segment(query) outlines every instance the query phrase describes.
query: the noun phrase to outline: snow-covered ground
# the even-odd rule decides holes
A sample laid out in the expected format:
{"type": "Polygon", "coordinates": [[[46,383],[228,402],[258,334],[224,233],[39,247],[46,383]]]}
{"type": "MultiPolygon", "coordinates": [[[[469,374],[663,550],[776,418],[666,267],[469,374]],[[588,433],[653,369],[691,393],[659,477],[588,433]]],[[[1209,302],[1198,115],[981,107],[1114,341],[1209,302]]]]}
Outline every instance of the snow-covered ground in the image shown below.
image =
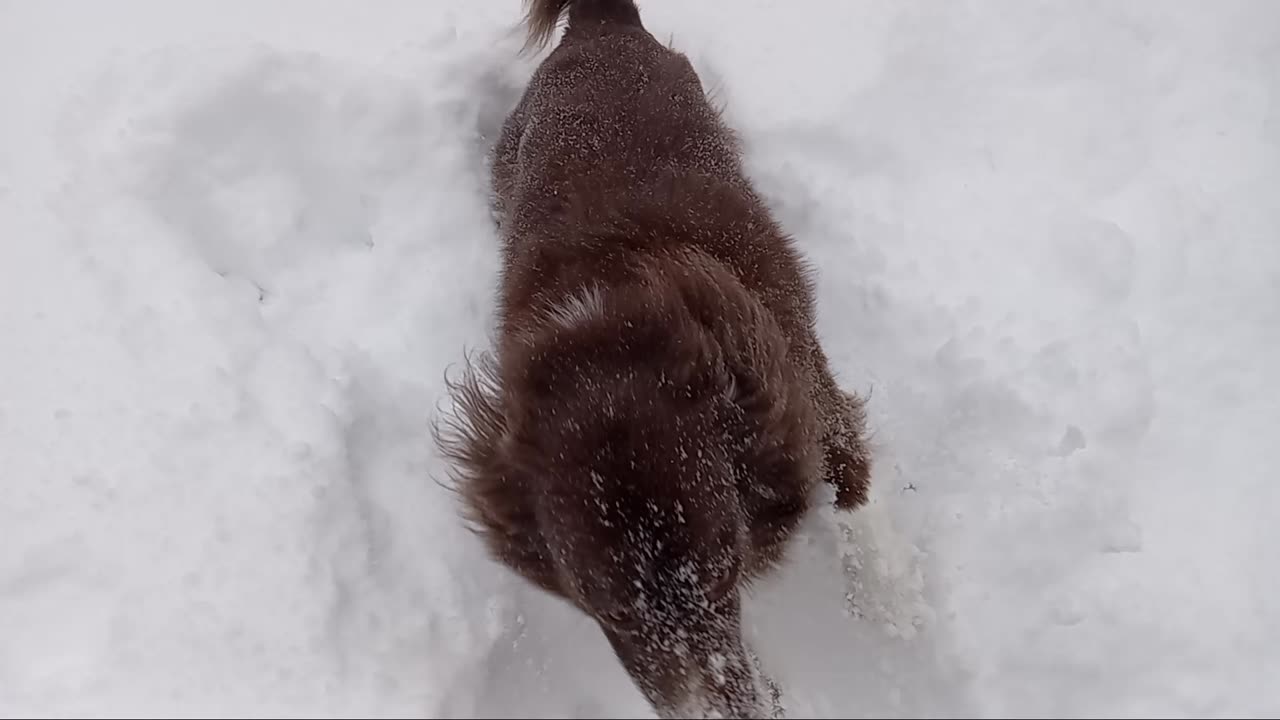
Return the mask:
{"type": "MultiPolygon", "coordinates": [[[[645,716],[648,711],[591,623],[492,566],[457,520],[429,434],[447,369],[486,340],[498,258],[484,197],[483,152],[536,58],[518,58],[518,0],[112,0],[0,1],[0,716],[645,716]]],[[[820,269],[821,329],[844,382],[868,393],[878,453],[876,502],[852,522],[853,545],[841,545],[820,518],[795,546],[792,566],[753,597],[750,611],[763,660],[786,688],[793,716],[1255,716],[1280,714],[1280,395],[1268,381],[1280,351],[1280,2],[1031,2],[642,0],[649,28],[689,52],[746,139],[753,174],[820,269]],[[839,547],[859,549],[861,617],[846,617],[839,547]]]]}

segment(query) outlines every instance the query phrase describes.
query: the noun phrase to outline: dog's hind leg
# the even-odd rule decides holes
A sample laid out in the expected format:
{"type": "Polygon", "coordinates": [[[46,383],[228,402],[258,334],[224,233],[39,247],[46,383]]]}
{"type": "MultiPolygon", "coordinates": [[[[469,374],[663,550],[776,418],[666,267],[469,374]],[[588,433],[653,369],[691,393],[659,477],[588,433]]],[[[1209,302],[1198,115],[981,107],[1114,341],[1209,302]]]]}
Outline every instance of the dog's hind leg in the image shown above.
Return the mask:
{"type": "Polygon", "coordinates": [[[866,504],[869,490],[871,463],[870,453],[865,441],[865,410],[862,400],[840,388],[827,366],[825,355],[817,348],[814,375],[813,396],[822,430],[823,464],[823,480],[836,490],[835,505],[840,510],[854,510],[866,504]]]}

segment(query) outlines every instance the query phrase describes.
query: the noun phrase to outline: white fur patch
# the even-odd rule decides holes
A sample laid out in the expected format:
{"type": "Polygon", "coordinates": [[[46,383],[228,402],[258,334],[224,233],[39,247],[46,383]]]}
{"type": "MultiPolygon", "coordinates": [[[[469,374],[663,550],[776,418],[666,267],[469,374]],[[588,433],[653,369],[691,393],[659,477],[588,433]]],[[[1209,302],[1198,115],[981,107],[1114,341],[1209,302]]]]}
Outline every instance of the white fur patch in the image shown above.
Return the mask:
{"type": "Polygon", "coordinates": [[[604,314],[604,296],[598,287],[592,286],[571,297],[561,304],[551,308],[548,314],[548,320],[564,328],[572,328],[578,325],[599,317],[604,314]]]}

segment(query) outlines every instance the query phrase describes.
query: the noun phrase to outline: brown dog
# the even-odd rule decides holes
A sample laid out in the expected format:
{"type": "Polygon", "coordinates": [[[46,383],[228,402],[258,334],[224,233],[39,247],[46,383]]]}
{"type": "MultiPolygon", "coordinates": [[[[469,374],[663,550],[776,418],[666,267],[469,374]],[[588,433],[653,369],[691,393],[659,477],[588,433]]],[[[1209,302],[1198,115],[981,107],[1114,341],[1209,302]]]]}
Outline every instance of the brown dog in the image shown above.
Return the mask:
{"type": "Polygon", "coordinates": [[[493,184],[504,249],[496,356],[487,355],[450,388],[459,413],[438,437],[471,518],[496,560],[595,619],[636,684],[662,718],[707,713],[762,718],[767,712],[760,679],[740,628],[740,595],[748,583],[775,565],[823,479],[835,487],[838,507],[853,509],[865,502],[869,474],[861,402],[837,386],[816,335],[811,280],[798,252],[744,177],[734,136],[709,102],[688,59],[657,42],[644,28],[633,0],[531,0],[527,17],[531,43],[544,45],[566,13],[568,28],[507,120],[493,154],[493,184]]]}

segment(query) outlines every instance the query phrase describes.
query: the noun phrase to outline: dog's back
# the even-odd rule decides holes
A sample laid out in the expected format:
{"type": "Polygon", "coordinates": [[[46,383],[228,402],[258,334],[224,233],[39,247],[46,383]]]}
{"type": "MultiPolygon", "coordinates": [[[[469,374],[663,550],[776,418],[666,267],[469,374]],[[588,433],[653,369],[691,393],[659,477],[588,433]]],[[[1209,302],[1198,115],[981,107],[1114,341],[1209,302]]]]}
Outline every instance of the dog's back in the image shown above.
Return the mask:
{"type": "MultiPolygon", "coordinates": [[[[703,252],[723,265],[768,308],[794,343],[810,345],[813,315],[809,271],[743,173],[738,140],[709,99],[689,59],[656,40],[643,26],[633,0],[536,0],[529,8],[530,33],[535,43],[546,39],[560,14],[567,13],[569,22],[561,41],[537,69],[521,101],[508,118],[493,152],[493,184],[510,267],[502,309],[503,318],[518,325],[522,314],[578,288],[583,277],[570,266],[595,263],[580,271],[614,281],[620,253],[594,253],[586,239],[618,239],[628,251],[654,252],[678,246],[703,252]]],[[[819,351],[816,346],[796,349],[807,356],[819,351]]],[[[803,358],[803,364],[826,362],[820,358],[803,358]]]]}

